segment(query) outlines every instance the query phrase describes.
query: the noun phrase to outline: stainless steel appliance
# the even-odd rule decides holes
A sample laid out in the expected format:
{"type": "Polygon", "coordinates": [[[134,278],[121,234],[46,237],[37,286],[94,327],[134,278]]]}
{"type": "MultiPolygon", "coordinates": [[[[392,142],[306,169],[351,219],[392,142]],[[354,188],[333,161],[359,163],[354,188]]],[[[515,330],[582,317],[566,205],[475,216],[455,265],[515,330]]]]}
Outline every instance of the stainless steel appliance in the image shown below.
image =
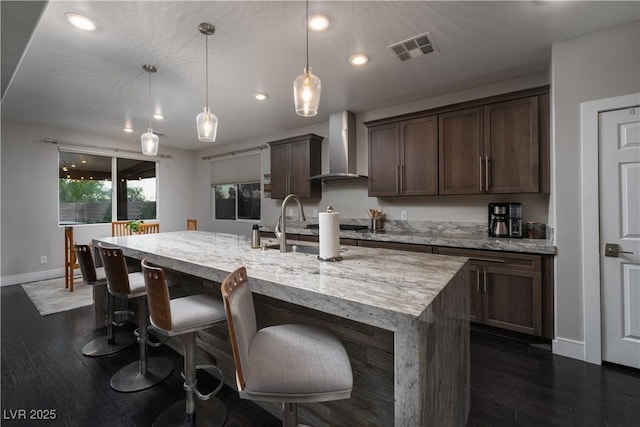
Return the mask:
{"type": "Polygon", "coordinates": [[[489,237],[501,237],[522,238],[522,203],[490,203],[488,211],[489,215],[488,216],[489,224],[488,228],[489,232],[489,237]]]}

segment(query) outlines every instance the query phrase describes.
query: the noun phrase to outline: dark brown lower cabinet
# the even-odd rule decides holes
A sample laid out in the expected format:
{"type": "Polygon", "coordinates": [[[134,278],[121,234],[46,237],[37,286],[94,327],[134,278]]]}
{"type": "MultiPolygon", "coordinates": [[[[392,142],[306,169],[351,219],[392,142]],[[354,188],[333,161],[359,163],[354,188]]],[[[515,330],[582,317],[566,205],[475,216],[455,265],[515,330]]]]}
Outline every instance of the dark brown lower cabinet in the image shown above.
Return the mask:
{"type": "Polygon", "coordinates": [[[490,251],[473,250],[438,247],[433,252],[445,255],[458,256],[465,256],[470,258],[469,288],[471,301],[470,306],[470,321],[537,336],[544,336],[548,334],[543,329],[542,261],[539,255],[512,253],[498,253],[490,251]]]}

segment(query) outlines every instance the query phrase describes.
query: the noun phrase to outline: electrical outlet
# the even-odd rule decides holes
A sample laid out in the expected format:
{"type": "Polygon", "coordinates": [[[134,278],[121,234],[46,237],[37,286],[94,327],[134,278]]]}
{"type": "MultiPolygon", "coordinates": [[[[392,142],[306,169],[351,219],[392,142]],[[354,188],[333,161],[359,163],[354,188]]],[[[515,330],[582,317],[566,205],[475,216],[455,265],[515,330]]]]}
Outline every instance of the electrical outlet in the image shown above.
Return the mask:
{"type": "Polygon", "coordinates": [[[289,217],[293,216],[293,208],[288,208],[287,211],[287,216],[289,217]]]}
{"type": "Polygon", "coordinates": [[[313,209],[312,217],[318,217],[318,209],[313,209]]]}
{"type": "Polygon", "coordinates": [[[406,210],[402,210],[404,211],[401,211],[401,219],[403,220],[407,220],[408,218],[408,214],[406,210]]]}
{"type": "Polygon", "coordinates": [[[40,256],[40,264],[47,264],[48,261],[47,256],[40,256]]]}

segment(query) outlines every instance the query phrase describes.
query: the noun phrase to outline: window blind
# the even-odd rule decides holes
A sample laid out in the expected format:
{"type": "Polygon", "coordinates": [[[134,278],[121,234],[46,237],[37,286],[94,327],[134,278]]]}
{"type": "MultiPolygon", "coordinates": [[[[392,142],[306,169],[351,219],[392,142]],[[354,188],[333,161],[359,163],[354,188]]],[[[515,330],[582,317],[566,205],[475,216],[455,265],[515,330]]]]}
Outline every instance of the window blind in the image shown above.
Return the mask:
{"type": "Polygon", "coordinates": [[[210,164],[211,176],[211,185],[246,183],[253,183],[260,182],[260,152],[246,155],[237,155],[232,157],[216,160],[212,160],[210,164]]]}

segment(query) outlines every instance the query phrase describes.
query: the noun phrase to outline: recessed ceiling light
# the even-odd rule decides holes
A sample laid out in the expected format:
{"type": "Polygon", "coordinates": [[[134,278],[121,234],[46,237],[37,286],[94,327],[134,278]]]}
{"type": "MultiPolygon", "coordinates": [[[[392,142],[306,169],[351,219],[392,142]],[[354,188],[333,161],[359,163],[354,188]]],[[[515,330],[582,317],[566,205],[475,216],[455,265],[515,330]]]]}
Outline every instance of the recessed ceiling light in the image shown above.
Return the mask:
{"type": "Polygon", "coordinates": [[[153,118],[157,120],[161,120],[165,119],[165,116],[163,114],[159,113],[155,113],[154,115],[153,113],[153,118]]]}
{"type": "Polygon", "coordinates": [[[327,14],[321,13],[313,13],[308,19],[308,28],[313,31],[317,31],[318,32],[327,30],[331,24],[331,18],[327,14]]]}
{"type": "Polygon", "coordinates": [[[266,100],[269,98],[268,94],[261,92],[257,92],[252,95],[252,96],[255,100],[262,101],[266,100]]]}
{"type": "Polygon", "coordinates": [[[87,162],[87,160],[83,160],[85,159],[81,160],[82,165],[83,164],[86,164],[87,162]]]}
{"type": "Polygon", "coordinates": [[[91,19],[86,16],[76,13],[69,12],[64,15],[70,23],[76,27],[83,30],[88,31],[92,31],[96,29],[96,23],[91,19]]]}
{"type": "Polygon", "coordinates": [[[127,133],[131,133],[135,131],[131,128],[127,127],[122,129],[124,130],[123,131],[127,133]]]}
{"type": "Polygon", "coordinates": [[[369,62],[370,58],[369,56],[365,54],[359,53],[360,54],[355,54],[351,56],[350,56],[348,60],[351,65],[359,66],[367,64],[369,62]]]}

